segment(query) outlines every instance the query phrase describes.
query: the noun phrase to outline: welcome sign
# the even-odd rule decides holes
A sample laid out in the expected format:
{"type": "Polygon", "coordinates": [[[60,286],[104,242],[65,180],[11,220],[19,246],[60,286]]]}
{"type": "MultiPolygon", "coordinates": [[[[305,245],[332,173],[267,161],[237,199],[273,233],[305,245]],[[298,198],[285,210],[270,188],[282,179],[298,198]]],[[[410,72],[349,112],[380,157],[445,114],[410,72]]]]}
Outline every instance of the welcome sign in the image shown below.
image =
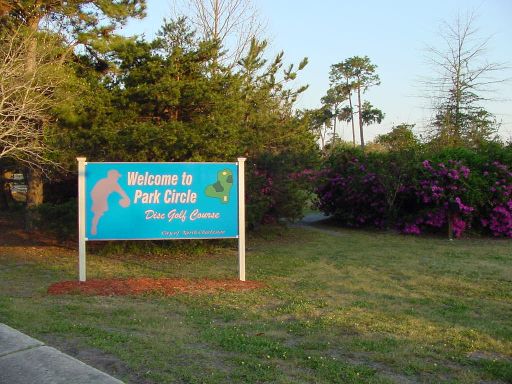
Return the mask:
{"type": "Polygon", "coordinates": [[[87,163],[85,170],[86,184],[86,236],[88,240],[174,239],[213,238],[234,238],[238,236],[238,179],[236,163],[87,163]]]}
{"type": "Polygon", "coordinates": [[[80,281],[85,281],[85,241],[96,240],[136,240],[183,239],[239,238],[240,279],[245,281],[245,247],[244,158],[240,158],[237,163],[158,163],[86,162],[84,158],[78,158],[79,166],[79,259],[80,281]]]}

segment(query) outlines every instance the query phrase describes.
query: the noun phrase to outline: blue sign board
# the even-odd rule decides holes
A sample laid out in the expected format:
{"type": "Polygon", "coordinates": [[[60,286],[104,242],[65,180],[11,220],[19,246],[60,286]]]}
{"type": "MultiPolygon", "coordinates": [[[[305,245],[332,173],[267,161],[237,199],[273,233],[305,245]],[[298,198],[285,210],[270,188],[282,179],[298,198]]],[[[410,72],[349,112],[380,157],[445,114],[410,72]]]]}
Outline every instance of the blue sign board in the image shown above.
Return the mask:
{"type": "Polygon", "coordinates": [[[85,233],[87,240],[182,239],[217,238],[235,238],[239,236],[238,219],[238,163],[89,163],[85,165],[85,233]]]}

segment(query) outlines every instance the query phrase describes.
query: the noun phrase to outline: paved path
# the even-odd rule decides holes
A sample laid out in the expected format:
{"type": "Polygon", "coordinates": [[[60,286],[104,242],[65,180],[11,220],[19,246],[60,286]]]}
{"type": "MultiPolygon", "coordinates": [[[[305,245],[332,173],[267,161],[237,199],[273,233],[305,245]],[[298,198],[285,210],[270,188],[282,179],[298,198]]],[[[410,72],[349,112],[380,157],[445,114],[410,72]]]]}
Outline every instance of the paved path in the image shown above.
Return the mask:
{"type": "Polygon", "coordinates": [[[59,351],[4,324],[0,324],[0,384],[90,384],[124,384],[120,381],[74,358],[59,351]]]}
{"type": "Polygon", "coordinates": [[[331,217],[325,215],[321,213],[312,213],[305,216],[299,221],[290,225],[293,227],[298,227],[310,229],[319,232],[325,233],[334,236],[340,237],[344,237],[347,235],[339,231],[333,230],[326,228],[318,226],[318,224],[321,224],[323,220],[327,220],[331,217]]]}

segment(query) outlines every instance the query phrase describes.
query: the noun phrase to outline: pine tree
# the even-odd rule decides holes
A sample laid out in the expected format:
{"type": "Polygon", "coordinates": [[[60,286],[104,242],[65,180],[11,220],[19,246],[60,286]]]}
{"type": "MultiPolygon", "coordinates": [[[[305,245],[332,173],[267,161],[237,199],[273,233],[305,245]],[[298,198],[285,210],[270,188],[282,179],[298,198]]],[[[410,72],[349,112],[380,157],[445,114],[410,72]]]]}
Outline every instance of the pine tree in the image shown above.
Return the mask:
{"type": "MultiPolygon", "coordinates": [[[[94,2],[83,0],[63,1],[48,1],[44,0],[30,1],[18,1],[8,0],[3,12],[2,21],[3,28],[24,26],[30,36],[35,36],[39,32],[57,33],[63,40],[67,42],[71,50],[78,44],[82,44],[90,53],[95,53],[95,49],[106,49],[107,39],[118,26],[125,22],[128,17],[140,17],[144,15],[145,0],[128,0],[120,2],[103,0],[94,2]]],[[[43,202],[43,170],[39,167],[29,167],[28,177],[27,208],[35,207],[43,202]]],[[[37,62],[37,41],[35,37],[31,42],[26,57],[26,69],[27,75],[34,73],[37,62]]],[[[35,126],[41,125],[41,121],[34,121],[35,126]]]]}

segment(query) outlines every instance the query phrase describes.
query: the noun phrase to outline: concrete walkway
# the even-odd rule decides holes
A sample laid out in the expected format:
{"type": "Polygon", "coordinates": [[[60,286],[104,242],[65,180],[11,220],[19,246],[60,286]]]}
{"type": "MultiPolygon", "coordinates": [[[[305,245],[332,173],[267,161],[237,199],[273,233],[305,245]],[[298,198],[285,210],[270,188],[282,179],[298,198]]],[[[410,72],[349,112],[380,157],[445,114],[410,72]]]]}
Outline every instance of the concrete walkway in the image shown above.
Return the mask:
{"type": "Polygon", "coordinates": [[[69,384],[123,384],[120,380],[114,378],[72,357],[61,352],[6,325],[0,323],[0,384],[69,384]]]}

